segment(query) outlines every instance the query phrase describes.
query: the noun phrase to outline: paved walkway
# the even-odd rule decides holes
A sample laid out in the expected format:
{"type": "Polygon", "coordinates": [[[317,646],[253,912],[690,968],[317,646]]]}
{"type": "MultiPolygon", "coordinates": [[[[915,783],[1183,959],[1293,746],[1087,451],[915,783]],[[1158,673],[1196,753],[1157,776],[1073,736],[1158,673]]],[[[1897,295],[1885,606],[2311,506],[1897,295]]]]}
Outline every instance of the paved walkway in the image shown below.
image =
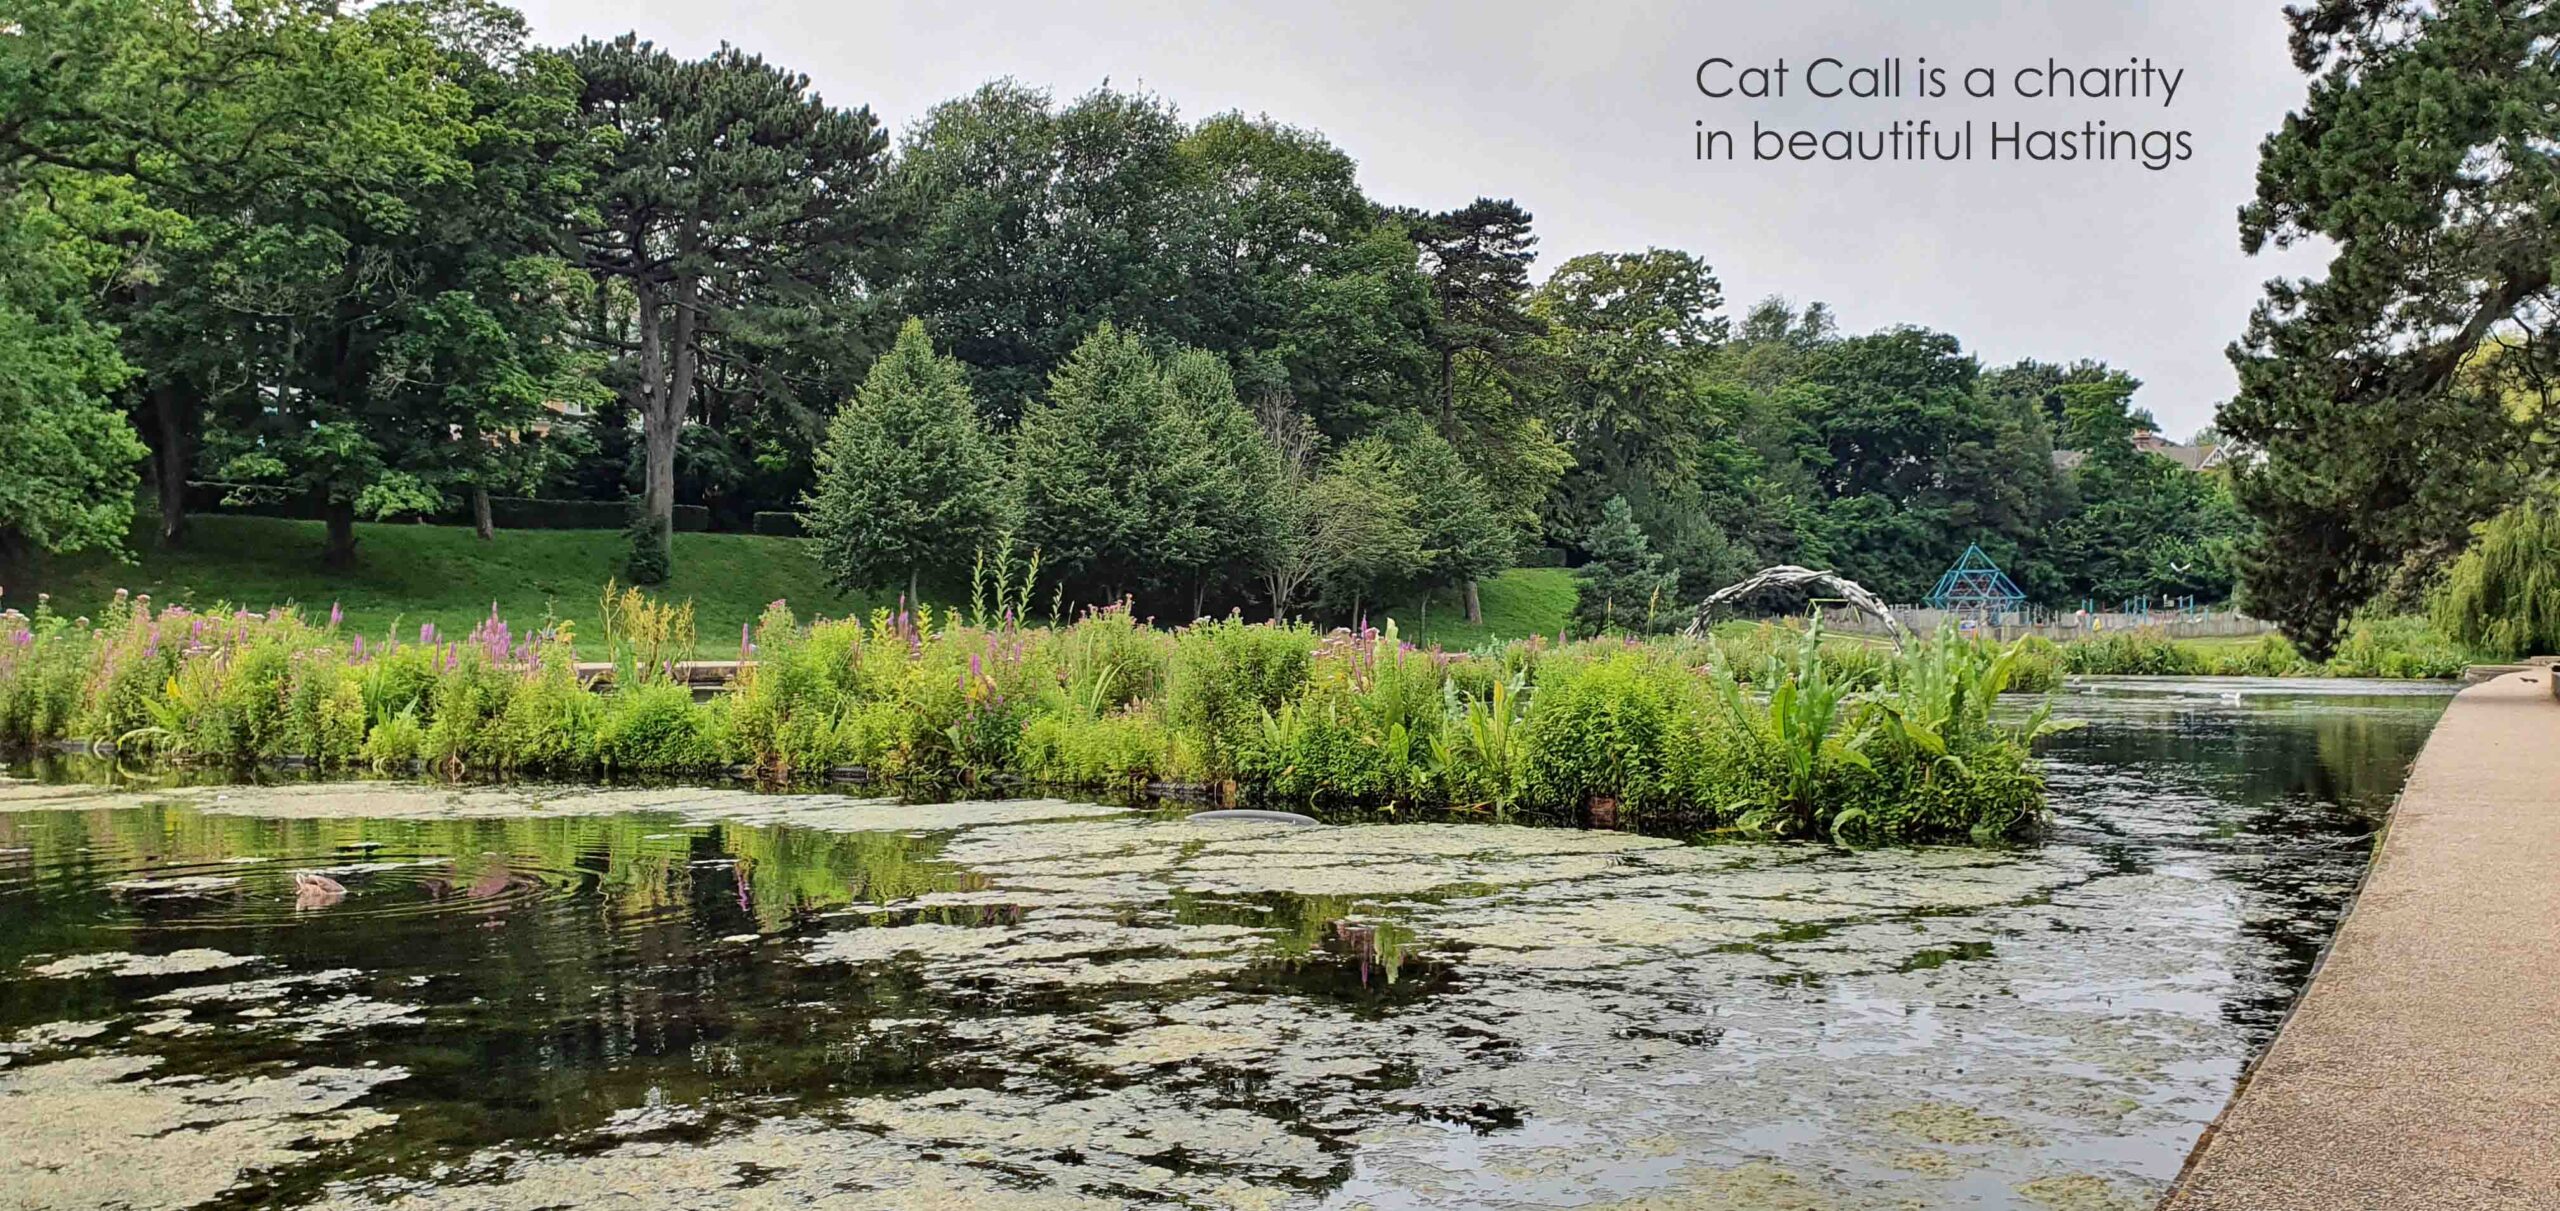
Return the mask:
{"type": "Polygon", "coordinates": [[[2560,713],[2543,671],[2507,675],[2460,693],[2430,738],[2395,809],[2374,867],[2310,988],[2165,1205],[2168,1211],[2456,1211],[2560,1207],[2560,713]]]}

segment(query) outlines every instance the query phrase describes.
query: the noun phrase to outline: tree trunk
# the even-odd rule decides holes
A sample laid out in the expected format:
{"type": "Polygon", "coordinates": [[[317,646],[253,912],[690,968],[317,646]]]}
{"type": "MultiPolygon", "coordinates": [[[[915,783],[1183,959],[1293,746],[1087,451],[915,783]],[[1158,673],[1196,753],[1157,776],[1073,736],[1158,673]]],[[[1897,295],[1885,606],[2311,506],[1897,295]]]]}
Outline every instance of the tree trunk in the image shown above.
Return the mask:
{"type": "Polygon", "coordinates": [[[1464,591],[1465,615],[1467,623],[1471,625],[1482,625],[1483,621],[1478,581],[1472,578],[1465,582],[1464,591]]]}
{"type": "Polygon", "coordinates": [[[188,463],[188,424],[177,388],[165,384],[152,386],[149,396],[156,437],[154,466],[160,518],[158,527],[162,547],[175,547],[183,537],[186,523],[185,500],[188,463]]]}
{"type": "Polygon", "coordinates": [[[494,539],[494,523],[490,495],[485,486],[474,483],[470,492],[476,536],[483,541],[489,541],[494,539]]]}
{"type": "Polygon", "coordinates": [[[699,358],[695,345],[697,282],[681,277],[675,285],[672,341],[662,327],[663,308],[655,282],[635,281],[641,351],[638,409],[641,413],[644,443],[644,509],[672,565],[671,540],[675,499],[674,464],[682,422],[692,393],[699,358]]]}
{"type": "Polygon", "coordinates": [[[355,562],[357,541],[353,528],[355,518],[352,501],[332,496],[324,502],[323,511],[326,527],[326,536],[323,554],[323,565],[332,568],[346,568],[355,562]]]}
{"type": "Polygon", "coordinates": [[[911,611],[920,612],[919,581],[919,570],[916,564],[911,563],[909,581],[905,601],[907,608],[911,611]]]}

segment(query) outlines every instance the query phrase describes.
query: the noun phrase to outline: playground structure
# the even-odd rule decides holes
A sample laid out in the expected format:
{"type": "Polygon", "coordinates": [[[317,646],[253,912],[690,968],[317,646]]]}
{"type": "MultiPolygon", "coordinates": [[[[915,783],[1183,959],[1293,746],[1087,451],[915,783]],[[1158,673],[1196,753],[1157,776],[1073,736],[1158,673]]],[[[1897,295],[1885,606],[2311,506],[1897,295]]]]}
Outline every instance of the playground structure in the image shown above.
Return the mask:
{"type": "Polygon", "coordinates": [[[1929,607],[1980,622],[1992,616],[2017,610],[2026,605],[2027,596],[1977,544],[1969,544],[1957,563],[1944,573],[1925,600],[1929,607]]]}
{"type": "Polygon", "coordinates": [[[1808,593],[1808,611],[1828,631],[1889,637],[1898,645],[1907,636],[1948,626],[2002,640],[2034,636],[2063,641],[2124,630],[2153,630],[2175,638],[2251,637],[2276,631],[2272,624],[2232,611],[2203,608],[2192,596],[2159,600],[2130,599],[2111,610],[2100,610],[2092,600],[2071,611],[2030,605],[2024,592],[1978,545],[1969,545],[1959,560],[1944,573],[1922,605],[1890,605],[1860,585],[1834,573],[1787,565],[1768,568],[1710,595],[1699,604],[1687,631],[1695,636],[1709,628],[1717,608],[1774,589],[1808,593]]]}

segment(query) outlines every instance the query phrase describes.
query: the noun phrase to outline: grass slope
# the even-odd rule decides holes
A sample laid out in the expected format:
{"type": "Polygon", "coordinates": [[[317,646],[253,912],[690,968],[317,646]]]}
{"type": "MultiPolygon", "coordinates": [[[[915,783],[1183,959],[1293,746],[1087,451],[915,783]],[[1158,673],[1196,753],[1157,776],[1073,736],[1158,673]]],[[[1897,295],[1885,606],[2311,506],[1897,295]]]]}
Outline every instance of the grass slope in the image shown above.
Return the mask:
{"type": "Polygon", "coordinates": [[[1469,650],[1484,644],[1537,635],[1554,636],[1568,626],[1579,594],[1572,572],[1559,568],[1514,568],[1480,583],[1479,599],[1484,621],[1480,626],[1465,623],[1462,597],[1454,591],[1441,592],[1388,611],[1398,625],[1400,638],[1421,645],[1436,643],[1451,651],[1469,650]]]}
{"type": "MultiPolygon", "coordinates": [[[[360,523],[357,563],[339,572],[320,567],[321,527],[317,522],[233,515],[197,515],[180,549],[158,549],[146,534],[135,539],[131,564],[100,555],[41,557],[0,584],[0,605],[32,610],[36,593],[50,593],[58,613],[96,615],[119,587],[151,595],[156,604],[230,605],[256,609],[291,603],[322,618],[336,602],[357,633],[381,638],[397,626],[405,637],[430,620],[447,634],[464,634],[495,605],[520,631],[549,617],[572,620],[581,636],[595,634],[599,589],[620,572],[626,545],[619,532],[504,530],[484,544],[467,527],[360,523]]],[[[737,631],[776,598],[786,599],[800,616],[856,614],[893,601],[895,594],[843,595],[829,589],[805,541],[743,534],[682,533],[675,536],[674,577],[657,595],[694,602],[703,655],[718,658],[737,631]]],[[[1460,650],[1497,640],[1557,632],[1568,620],[1577,596],[1570,573],[1560,569],[1514,569],[1482,583],[1483,626],[1467,626],[1454,593],[1393,611],[1404,638],[1460,650]]]]}
{"type": "MultiPolygon", "coordinates": [[[[484,544],[467,527],[359,523],[356,565],[337,572],[320,567],[321,526],[318,522],[231,515],[191,516],[189,537],[174,551],[136,540],[132,564],[97,555],[41,558],[6,585],[5,604],[31,610],[36,592],[50,592],[57,612],[96,614],[119,587],[151,595],[156,604],[231,605],[255,609],[294,603],[309,616],[325,617],[334,601],[345,610],[347,627],[367,636],[384,637],[396,624],[405,638],[429,620],[448,634],[463,635],[495,605],[520,632],[550,616],[574,621],[581,636],[595,634],[599,591],[608,578],[619,576],[626,547],[618,531],[504,530],[484,544]]],[[[798,612],[837,615],[871,608],[875,600],[832,592],[803,541],[741,534],[675,534],[674,577],[655,592],[673,600],[692,599],[705,656],[722,656],[728,638],[776,598],[788,599],[798,612]]]]}

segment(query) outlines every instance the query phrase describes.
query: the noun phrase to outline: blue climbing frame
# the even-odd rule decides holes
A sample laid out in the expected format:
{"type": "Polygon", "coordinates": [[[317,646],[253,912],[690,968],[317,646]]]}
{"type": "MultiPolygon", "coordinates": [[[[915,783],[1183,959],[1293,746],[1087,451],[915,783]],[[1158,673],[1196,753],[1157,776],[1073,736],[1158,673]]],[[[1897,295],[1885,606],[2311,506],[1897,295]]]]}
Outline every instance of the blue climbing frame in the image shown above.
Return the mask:
{"type": "Polygon", "coordinates": [[[1976,545],[1969,545],[1958,562],[1943,575],[1925,601],[1933,608],[1977,614],[1992,614],[2016,609],[2026,601],[2026,594],[1976,545]]]}

